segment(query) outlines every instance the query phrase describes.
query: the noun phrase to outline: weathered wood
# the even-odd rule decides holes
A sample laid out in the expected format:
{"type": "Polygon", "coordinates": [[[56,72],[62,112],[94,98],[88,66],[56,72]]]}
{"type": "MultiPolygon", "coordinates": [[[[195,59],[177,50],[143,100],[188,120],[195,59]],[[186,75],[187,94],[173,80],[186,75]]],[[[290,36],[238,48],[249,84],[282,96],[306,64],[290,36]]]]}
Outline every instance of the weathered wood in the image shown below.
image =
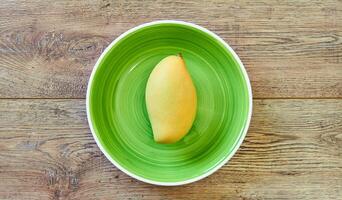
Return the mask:
{"type": "Polygon", "coordinates": [[[207,0],[123,1],[88,1],[55,1],[49,0],[17,1],[9,0],[0,2],[0,199],[286,199],[341,199],[342,195],[342,16],[342,2],[337,0],[315,1],[237,1],[207,0]],[[160,19],[176,19],[197,23],[217,33],[234,48],[244,62],[251,79],[254,97],[261,100],[254,100],[254,112],[250,130],[241,148],[229,163],[208,178],[192,184],[178,187],[157,187],[134,180],[115,168],[103,155],[95,144],[87,124],[84,99],[88,78],[95,62],[106,46],[121,33],[139,24],[160,19]],[[14,98],[49,98],[45,99],[18,99],[14,98]],[[58,100],[52,98],[82,98],[58,100]]]}
{"type": "Polygon", "coordinates": [[[342,98],[342,39],[342,2],[337,0],[317,1],[306,0],[302,1],[218,1],[214,0],[188,1],[154,1],[150,0],[144,1],[112,1],[54,1],[50,0],[44,1],[3,1],[0,5],[0,98],[84,98],[88,78],[95,62],[105,47],[117,36],[130,28],[142,23],[160,19],[175,19],[193,22],[208,28],[219,34],[224,39],[237,51],[246,67],[252,82],[254,97],[259,98],[342,98]]]}
{"type": "Polygon", "coordinates": [[[178,187],[160,187],[147,184],[134,180],[118,170],[105,158],[96,145],[92,137],[86,120],[85,101],[81,99],[65,100],[51,100],[47,99],[27,100],[9,100],[1,99],[0,105],[0,199],[177,199],[181,198],[192,199],[327,199],[341,199],[342,192],[342,100],[254,100],[254,112],[249,132],[242,146],[238,152],[227,165],[209,177],[196,183],[178,187]]]}

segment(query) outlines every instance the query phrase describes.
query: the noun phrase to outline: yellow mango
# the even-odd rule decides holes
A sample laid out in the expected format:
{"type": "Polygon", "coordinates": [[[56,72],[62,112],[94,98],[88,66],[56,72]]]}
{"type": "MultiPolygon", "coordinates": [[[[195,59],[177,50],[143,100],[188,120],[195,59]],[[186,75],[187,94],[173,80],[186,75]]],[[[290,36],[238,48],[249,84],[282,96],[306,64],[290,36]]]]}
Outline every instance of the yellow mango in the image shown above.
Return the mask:
{"type": "Polygon", "coordinates": [[[196,90],[190,75],[186,69],[186,65],[180,53],[178,56],[174,55],[168,56],[160,61],[154,68],[149,77],[146,88],[146,104],[149,117],[152,127],[154,139],[157,143],[164,143],[164,144],[177,142],[187,134],[191,128],[196,115],[197,101],[196,90]]]}

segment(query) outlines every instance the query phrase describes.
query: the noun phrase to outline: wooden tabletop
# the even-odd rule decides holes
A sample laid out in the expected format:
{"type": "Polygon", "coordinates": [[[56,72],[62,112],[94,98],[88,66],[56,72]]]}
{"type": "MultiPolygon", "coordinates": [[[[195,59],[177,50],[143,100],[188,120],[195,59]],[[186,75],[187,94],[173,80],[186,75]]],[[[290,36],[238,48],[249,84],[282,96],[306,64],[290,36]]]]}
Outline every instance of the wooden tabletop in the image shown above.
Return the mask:
{"type": "Polygon", "coordinates": [[[63,1],[47,0],[6,0],[0,2],[0,199],[244,199],[342,199],[342,2],[337,0],[322,0],[280,1],[276,0],[250,1],[198,0],[183,1],[177,0],[146,1],[68,0],[63,1]],[[224,166],[211,176],[195,183],[177,187],[163,187],[146,184],[129,177],[111,164],[99,150],[90,132],[86,117],[85,98],[87,83],[95,62],[106,46],[120,34],[137,25],[159,19],[174,19],[192,22],[212,30],[230,44],[240,57],[250,76],[254,97],[252,122],[246,138],[236,155],[224,166]]]}

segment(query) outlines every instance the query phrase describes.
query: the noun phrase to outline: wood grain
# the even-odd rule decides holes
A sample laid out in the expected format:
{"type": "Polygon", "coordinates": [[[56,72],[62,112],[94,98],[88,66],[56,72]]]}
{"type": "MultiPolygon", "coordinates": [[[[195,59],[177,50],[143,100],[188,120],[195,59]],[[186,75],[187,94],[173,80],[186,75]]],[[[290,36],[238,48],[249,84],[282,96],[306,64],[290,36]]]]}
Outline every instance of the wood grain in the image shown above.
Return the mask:
{"type": "Polygon", "coordinates": [[[176,0],[156,1],[149,0],[145,1],[126,1],[122,0],[114,1],[80,1],[76,0],[66,1],[41,0],[25,1],[6,0],[0,3],[0,98],[84,98],[88,78],[95,62],[106,46],[117,36],[130,28],[142,23],[160,19],[175,19],[193,22],[208,28],[218,34],[236,50],[246,67],[250,77],[255,98],[342,98],[342,2],[337,0],[317,1],[306,0],[300,1],[226,1],[220,0],[180,1],[176,0]]]}
{"type": "Polygon", "coordinates": [[[269,199],[341,199],[342,195],[342,0],[265,1],[201,0],[116,1],[102,0],[63,0],[59,1],[47,0],[8,0],[0,2],[0,199],[240,199],[244,200],[269,199]],[[129,177],[113,166],[100,151],[91,135],[86,119],[85,98],[87,82],[95,62],[106,46],[120,34],[139,24],[160,19],[172,19],[188,21],[204,26],[218,34],[233,47],[243,61],[251,79],[254,98],[254,112],[249,132],[242,146],[229,163],[208,178],[192,184],[178,187],[158,187],[140,182],[129,177]]]}
{"type": "Polygon", "coordinates": [[[0,107],[0,199],[183,199],[290,199],[340,199],[342,192],[342,101],[330,99],[324,100],[254,100],[254,112],[250,129],[246,138],[241,148],[228,164],[208,178],[195,183],[179,187],[162,187],[154,186],[137,181],[127,176],[117,169],[105,158],[96,145],[92,137],[86,120],[85,101],[81,99],[59,100],[38,99],[34,100],[9,100],[1,99],[0,107]]]}

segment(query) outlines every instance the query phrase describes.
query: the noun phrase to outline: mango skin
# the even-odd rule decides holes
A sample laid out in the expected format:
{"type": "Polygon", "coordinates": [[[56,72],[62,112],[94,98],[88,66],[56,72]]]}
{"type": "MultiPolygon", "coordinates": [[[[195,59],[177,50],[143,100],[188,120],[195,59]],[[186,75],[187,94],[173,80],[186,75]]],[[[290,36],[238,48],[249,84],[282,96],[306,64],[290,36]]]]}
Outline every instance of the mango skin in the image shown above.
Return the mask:
{"type": "Polygon", "coordinates": [[[160,61],[153,70],[150,75],[147,83],[145,96],[147,109],[152,127],[154,139],[157,143],[167,144],[177,142],[187,134],[191,128],[196,115],[197,105],[197,99],[196,90],[190,75],[187,70],[185,63],[181,55],[175,56],[176,55],[171,55],[160,61]]]}

